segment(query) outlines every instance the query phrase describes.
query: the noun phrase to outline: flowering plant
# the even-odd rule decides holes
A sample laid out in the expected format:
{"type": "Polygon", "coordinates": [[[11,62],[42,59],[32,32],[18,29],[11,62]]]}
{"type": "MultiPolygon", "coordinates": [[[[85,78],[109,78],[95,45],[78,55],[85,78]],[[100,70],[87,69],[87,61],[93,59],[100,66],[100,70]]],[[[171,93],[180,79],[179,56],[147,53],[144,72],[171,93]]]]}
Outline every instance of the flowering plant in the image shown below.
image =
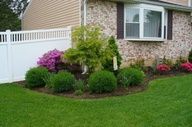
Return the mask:
{"type": "Polygon", "coordinates": [[[55,49],[53,50],[52,50],[46,53],[41,57],[40,57],[38,62],[37,63],[38,65],[46,68],[50,71],[57,71],[57,66],[60,62],[61,64],[61,57],[63,54],[64,53],[56,49],[55,49]]]}
{"type": "Polygon", "coordinates": [[[161,73],[170,71],[171,69],[168,65],[164,64],[161,64],[157,66],[157,70],[161,73]]]}
{"type": "Polygon", "coordinates": [[[187,62],[182,64],[181,63],[181,67],[184,71],[191,72],[192,72],[192,63],[187,62]]]}

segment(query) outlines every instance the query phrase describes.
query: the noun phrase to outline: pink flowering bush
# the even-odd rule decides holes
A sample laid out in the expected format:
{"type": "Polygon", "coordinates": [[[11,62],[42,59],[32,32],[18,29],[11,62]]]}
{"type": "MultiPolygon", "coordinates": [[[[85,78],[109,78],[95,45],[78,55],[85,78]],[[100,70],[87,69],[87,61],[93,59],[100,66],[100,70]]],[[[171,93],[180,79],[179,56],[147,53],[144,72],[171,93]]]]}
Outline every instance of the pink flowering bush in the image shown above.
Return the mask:
{"type": "Polygon", "coordinates": [[[192,63],[187,62],[182,64],[181,65],[181,69],[188,72],[192,72],[192,63]]]}
{"type": "Polygon", "coordinates": [[[57,66],[60,62],[61,64],[61,57],[63,54],[64,53],[58,50],[54,49],[55,50],[52,50],[46,53],[40,58],[39,57],[39,61],[37,63],[39,66],[47,68],[49,71],[57,71],[57,66]]]}
{"type": "Polygon", "coordinates": [[[162,64],[158,65],[156,69],[157,69],[158,72],[163,73],[168,72],[172,69],[167,65],[165,64],[162,64]]]}

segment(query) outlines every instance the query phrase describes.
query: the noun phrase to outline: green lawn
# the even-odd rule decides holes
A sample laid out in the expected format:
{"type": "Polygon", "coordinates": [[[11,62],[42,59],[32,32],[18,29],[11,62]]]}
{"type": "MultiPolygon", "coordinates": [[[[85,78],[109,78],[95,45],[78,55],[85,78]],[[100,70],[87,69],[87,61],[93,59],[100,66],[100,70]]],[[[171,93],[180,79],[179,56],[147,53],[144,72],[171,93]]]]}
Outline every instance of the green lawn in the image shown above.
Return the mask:
{"type": "Polygon", "coordinates": [[[144,92],[122,97],[115,97],[93,100],[86,100],[70,99],[62,97],[58,97],[39,93],[28,90],[15,85],[0,85],[0,127],[192,127],[192,75],[191,75],[177,77],[161,79],[157,80],[151,82],[148,90],[144,92]]]}

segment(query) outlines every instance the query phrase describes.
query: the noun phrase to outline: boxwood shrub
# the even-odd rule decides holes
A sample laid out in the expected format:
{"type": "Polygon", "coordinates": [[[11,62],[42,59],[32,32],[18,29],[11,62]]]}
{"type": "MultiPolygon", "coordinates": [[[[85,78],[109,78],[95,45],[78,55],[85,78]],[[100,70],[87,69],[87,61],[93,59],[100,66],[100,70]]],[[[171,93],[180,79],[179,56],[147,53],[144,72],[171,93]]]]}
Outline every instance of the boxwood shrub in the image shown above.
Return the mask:
{"type": "Polygon", "coordinates": [[[49,75],[49,71],[45,68],[41,67],[35,67],[37,68],[32,68],[28,71],[27,72],[25,76],[26,83],[26,87],[30,88],[41,87],[39,86],[44,86],[46,85],[45,80],[49,75]]]}
{"type": "Polygon", "coordinates": [[[125,68],[121,70],[117,77],[119,85],[125,87],[127,87],[131,85],[138,85],[143,81],[145,76],[144,72],[138,69],[132,68],[125,68]]]}
{"type": "Polygon", "coordinates": [[[91,75],[89,78],[88,82],[89,88],[92,93],[97,93],[112,92],[117,86],[117,82],[116,78],[112,72],[106,71],[99,71],[97,72],[96,72],[92,74],[91,75]]]}
{"type": "Polygon", "coordinates": [[[59,93],[61,92],[73,90],[73,86],[75,83],[75,79],[74,75],[70,74],[72,73],[66,72],[58,72],[60,73],[56,74],[50,78],[50,84],[49,88],[52,88],[53,91],[59,93]]]}

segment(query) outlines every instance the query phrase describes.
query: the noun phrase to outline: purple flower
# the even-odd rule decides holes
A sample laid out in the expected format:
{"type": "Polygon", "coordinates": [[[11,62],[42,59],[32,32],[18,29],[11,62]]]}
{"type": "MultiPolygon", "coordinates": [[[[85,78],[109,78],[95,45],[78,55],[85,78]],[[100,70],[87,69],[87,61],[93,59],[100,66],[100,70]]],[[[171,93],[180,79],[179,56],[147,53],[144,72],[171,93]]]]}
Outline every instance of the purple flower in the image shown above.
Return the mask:
{"type": "Polygon", "coordinates": [[[61,61],[61,57],[63,54],[64,53],[56,49],[55,49],[53,50],[52,50],[46,53],[41,57],[40,57],[38,62],[37,63],[38,65],[46,68],[50,71],[56,71],[56,67],[61,61]]]}

